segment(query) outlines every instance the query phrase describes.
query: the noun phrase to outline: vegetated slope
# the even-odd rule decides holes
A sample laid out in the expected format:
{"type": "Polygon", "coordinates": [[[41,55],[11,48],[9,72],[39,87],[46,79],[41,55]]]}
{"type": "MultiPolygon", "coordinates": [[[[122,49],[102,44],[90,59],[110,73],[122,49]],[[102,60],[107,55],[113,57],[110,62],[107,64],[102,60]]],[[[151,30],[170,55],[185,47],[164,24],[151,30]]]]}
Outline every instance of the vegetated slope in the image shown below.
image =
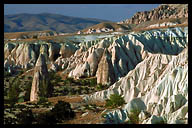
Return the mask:
{"type": "Polygon", "coordinates": [[[90,26],[106,21],[106,20],[95,19],[87,18],[80,18],[68,16],[62,16],[64,15],[46,13],[36,14],[30,14],[22,13],[24,14],[20,14],[6,15],[4,17],[4,32],[14,32],[33,31],[37,31],[50,30],[60,32],[72,33],[90,26]]]}

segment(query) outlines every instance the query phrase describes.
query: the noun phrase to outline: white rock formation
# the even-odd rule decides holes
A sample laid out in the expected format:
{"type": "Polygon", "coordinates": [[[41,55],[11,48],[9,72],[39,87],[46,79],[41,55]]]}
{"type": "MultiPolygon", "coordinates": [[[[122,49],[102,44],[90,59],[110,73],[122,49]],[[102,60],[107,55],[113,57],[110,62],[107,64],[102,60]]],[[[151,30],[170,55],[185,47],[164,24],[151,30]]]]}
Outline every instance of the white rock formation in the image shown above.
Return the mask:
{"type": "MultiPolygon", "coordinates": [[[[148,49],[148,51],[145,51],[145,57],[143,57],[143,61],[136,65],[134,69],[128,72],[126,76],[122,78],[107,89],[102,91],[100,91],[90,95],[84,95],[84,100],[105,100],[109,98],[111,94],[115,94],[114,93],[122,95],[127,103],[129,104],[133,99],[137,98],[141,98],[147,107],[147,111],[152,115],[154,115],[153,117],[143,120],[143,123],[162,123],[163,121],[167,123],[187,123],[187,116],[188,110],[187,108],[188,104],[187,99],[188,101],[188,46],[187,48],[188,41],[184,39],[180,42],[175,40],[174,42],[177,43],[179,47],[176,47],[171,46],[169,50],[159,47],[159,50],[155,51],[156,47],[146,47],[147,44],[153,42],[149,41],[143,41],[144,48],[140,47],[142,52],[142,49],[148,49]],[[165,54],[154,54],[154,52],[167,53],[165,54]],[[178,55],[173,55],[178,52],[178,55]],[[174,52],[170,50],[175,49],[174,52]],[[171,55],[166,55],[168,53],[171,55]],[[157,118],[155,117],[160,116],[157,118]]],[[[125,122],[126,120],[122,121],[121,117],[125,114],[127,110],[126,109],[122,110],[117,110],[109,113],[110,119],[117,119],[116,122],[125,122]]],[[[148,39],[155,38],[150,36],[149,35],[148,39]]],[[[160,46],[165,45],[164,43],[160,46]]]]}

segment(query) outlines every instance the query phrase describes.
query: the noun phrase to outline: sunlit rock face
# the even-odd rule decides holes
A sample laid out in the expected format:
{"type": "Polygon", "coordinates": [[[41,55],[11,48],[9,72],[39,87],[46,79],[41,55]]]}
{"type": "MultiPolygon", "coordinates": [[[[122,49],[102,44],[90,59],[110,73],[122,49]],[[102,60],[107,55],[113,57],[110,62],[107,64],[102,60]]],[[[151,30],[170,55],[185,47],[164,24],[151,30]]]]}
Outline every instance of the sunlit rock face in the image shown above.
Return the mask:
{"type": "Polygon", "coordinates": [[[148,21],[152,21],[157,20],[155,21],[162,20],[169,18],[171,19],[176,18],[187,18],[188,16],[188,4],[161,4],[159,7],[149,11],[139,12],[137,12],[134,16],[129,19],[127,19],[118,23],[122,24],[120,23],[134,24],[138,24],[148,21]]]}
{"type": "MultiPolygon", "coordinates": [[[[140,98],[147,108],[141,111],[147,111],[140,115],[140,123],[146,124],[165,123],[188,123],[188,40],[186,36],[187,31],[182,31],[177,28],[177,33],[168,29],[165,33],[168,34],[163,36],[161,34],[159,31],[148,32],[144,32],[146,36],[140,33],[132,35],[128,35],[128,37],[132,37],[132,40],[139,43],[135,46],[140,46],[141,54],[141,61],[131,70],[123,77],[118,80],[107,89],[90,95],[84,95],[84,100],[89,101],[98,100],[103,101],[109,98],[111,94],[118,94],[123,96],[127,104],[130,104],[133,99],[140,98]],[[161,36],[157,37],[153,36],[154,33],[161,35],[161,36]],[[147,117],[146,112],[152,115],[147,117]],[[164,37],[167,36],[167,38],[164,37]]],[[[109,124],[111,120],[115,121],[112,123],[123,123],[129,120],[128,116],[130,113],[125,105],[124,109],[118,110],[118,109],[108,113],[105,117],[109,124]]]]}
{"type": "Polygon", "coordinates": [[[98,65],[98,69],[96,74],[97,78],[97,83],[100,83],[106,85],[113,83],[116,81],[115,74],[111,60],[111,57],[107,49],[105,49],[103,53],[102,57],[99,64],[98,65]]]}
{"type": "MultiPolygon", "coordinates": [[[[122,95],[127,103],[129,103],[133,100],[139,98],[143,102],[146,107],[145,109],[141,109],[140,117],[142,121],[140,123],[155,123],[164,121],[166,119],[167,123],[186,123],[188,116],[188,34],[188,27],[183,28],[175,27],[177,28],[160,29],[128,34],[124,35],[107,37],[101,40],[96,40],[74,44],[70,43],[60,44],[43,43],[39,44],[35,43],[23,43],[17,44],[7,43],[4,47],[5,56],[4,66],[7,70],[11,69],[12,70],[15,65],[22,68],[33,68],[35,69],[30,101],[38,100],[39,94],[38,96],[39,88],[44,80],[45,86],[49,80],[45,79],[48,78],[47,64],[51,64],[49,68],[54,72],[61,71],[71,77],[76,79],[93,77],[97,77],[97,84],[111,85],[108,89],[94,93],[90,95],[83,95],[85,101],[94,100],[99,100],[103,101],[110,97],[110,95],[116,93],[122,95]]],[[[130,113],[126,107],[122,110],[116,110],[110,113],[108,117],[109,121],[112,117],[117,122],[124,122],[130,119],[126,113],[130,113]]]]}
{"type": "Polygon", "coordinates": [[[54,62],[60,55],[59,56],[60,46],[61,48],[60,44],[55,44],[43,42],[44,43],[24,43],[20,42],[22,43],[6,43],[4,47],[4,53],[5,51],[4,59],[12,63],[16,66],[27,69],[32,68],[34,67],[39,55],[40,54],[44,54],[46,59],[46,63],[54,62]]]}
{"type": "Polygon", "coordinates": [[[41,95],[48,95],[45,93],[49,92],[47,91],[50,85],[49,82],[49,77],[47,67],[45,59],[46,61],[46,59],[44,54],[40,54],[35,66],[35,68],[32,84],[30,96],[30,101],[37,101],[41,95]],[[40,88],[46,89],[42,91],[43,90],[40,90],[40,88]],[[43,93],[45,94],[42,94],[43,93]]]}
{"type": "MultiPolygon", "coordinates": [[[[176,55],[182,51],[187,45],[187,39],[186,35],[187,31],[180,28],[173,29],[168,29],[156,30],[146,31],[142,33],[138,33],[108,38],[101,40],[100,42],[94,43],[89,42],[90,46],[85,48],[86,45],[82,45],[76,53],[69,58],[65,59],[61,58],[58,58],[57,62],[60,66],[67,62],[68,64],[68,69],[70,69],[69,77],[78,78],[85,76],[89,77],[96,75],[98,83],[105,84],[111,84],[115,82],[125,75],[130,71],[134,69],[136,65],[153,54],[157,54],[176,55]],[[108,75],[108,78],[102,77],[102,73],[99,67],[105,66],[105,64],[110,65],[110,71],[112,76],[108,75]],[[107,61],[101,62],[102,59],[104,61],[103,54],[104,49],[107,49],[108,53],[107,57],[105,57],[107,61]],[[82,65],[85,65],[86,62],[87,68],[82,68],[82,65]],[[109,78],[113,76],[115,78],[109,78]],[[100,71],[100,75],[99,74],[100,71]]],[[[168,61],[165,56],[162,61],[168,61]]]]}

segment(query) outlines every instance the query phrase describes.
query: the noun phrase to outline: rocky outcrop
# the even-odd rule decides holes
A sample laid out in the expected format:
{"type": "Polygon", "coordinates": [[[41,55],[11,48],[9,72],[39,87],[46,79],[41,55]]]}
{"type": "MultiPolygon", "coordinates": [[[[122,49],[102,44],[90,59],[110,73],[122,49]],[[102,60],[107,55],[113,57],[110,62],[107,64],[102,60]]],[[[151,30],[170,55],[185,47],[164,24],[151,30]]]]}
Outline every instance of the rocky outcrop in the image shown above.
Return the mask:
{"type": "Polygon", "coordinates": [[[6,43],[8,44],[5,44],[4,49],[4,59],[6,59],[14,48],[15,48],[15,45],[10,43],[6,43]]]}
{"type": "Polygon", "coordinates": [[[75,48],[77,47],[75,47],[69,43],[66,43],[62,45],[59,53],[60,53],[63,58],[65,58],[69,57],[74,54],[77,49],[75,48]]]}
{"type": "Polygon", "coordinates": [[[34,75],[32,83],[31,91],[30,96],[30,101],[36,101],[38,100],[40,96],[46,96],[48,95],[48,91],[50,87],[48,86],[50,86],[49,81],[49,77],[47,68],[45,55],[41,54],[40,54],[35,66],[34,75]]]}
{"type": "Polygon", "coordinates": [[[172,26],[177,25],[176,23],[168,22],[163,22],[165,23],[160,23],[151,25],[145,28],[151,28],[164,27],[168,26],[168,27],[172,26]]]}
{"type": "Polygon", "coordinates": [[[97,78],[97,83],[102,83],[100,84],[108,85],[114,83],[116,81],[114,69],[111,61],[111,57],[107,49],[105,49],[103,53],[103,55],[101,59],[99,64],[98,65],[98,69],[96,74],[97,78]]]}
{"type": "MultiPolygon", "coordinates": [[[[115,30],[113,29],[107,28],[103,27],[105,28],[98,28],[96,29],[92,28],[88,29],[85,33],[84,31],[84,34],[91,34],[95,33],[108,32],[113,32],[115,30]]],[[[121,30],[123,30],[122,27],[121,30]]],[[[77,33],[80,34],[80,32],[77,33]]]]}
{"type": "MultiPolygon", "coordinates": [[[[60,67],[66,63],[68,64],[67,70],[70,70],[69,77],[78,78],[87,76],[88,77],[97,75],[97,82],[103,84],[111,84],[118,80],[125,75],[130,71],[134,69],[136,65],[152,54],[157,54],[158,53],[172,55],[176,55],[182,51],[187,45],[187,41],[186,32],[179,28],[175,28],[173,29],[167,29],[165,32],[164,30],[148,31],[141,33],[135,33],[121,36],[117,37],[113,37],[104,39],[98,42],[89,42],[89,46],[85,45],[81,45],[79,49],[69,58],[65,58],[61,57],[56,60],[56,62],[60,67]],[[108,52],[107,56],[103,57],[102,58],[104,49],[108,52]],[[177,36],[181,38],[177,38],[177,36]],[[85,65],[86,62],[86,67],[85,65]]],[[[166,61],[166,59],[163,60],[166,61]]]]}
{"type": "Polygon", "coordinates": [[[51,62],[53,62],[61,55],[59,54],[61,46],[59,44],[55,43],[50,43],[48,44],[49,46],[48,52],[49,54],[49,58],[51,62]]]}
{"type": "MultiPolygon", "coordinates": [[[[149,56],[136,66],[134,70],[130,71],[127,75],[114,84],[106,90],[94,93],[94,94],[84,97],[85,100],[104,100],[108,98],[111,94],[115,93],[124,96],[125,101],[129,104],[136,98],[140,98],[147,107],[146,111],[155,117],[147,118],[143,119],[141,123],[183,123],[187,123],[187,115],[188,109],[186,108],[188,105],[187,101],[188,97],[188,48],[185,48],[180,54],[176,56],[172,55],[168,55],[158,54],[154,55],[149,53],[149,56]]],[[[127,108],[122,110],[116,110],[113,112],[107,114],[110,116],[106,116],[107,120],[112,119],[117,119],[119,122],[119,118],[121,119],[123,115],[126,116],[127,108]]],[[[124,121],[129,120],[128,117],[124,117],[124,121]]],[[[144,116],[140,116],[140,118],[144,116]]]]}
{"type": "Polygon", "coordinates": [[[50,43],[44,42],[34,43],[28,42],[30,43],[24,43],[20,42],[22,43],[6,43],[4,47],[4,53],[5,51],[4,59],[6,60],[13,65],[17,66],[21,68],[25,68],[27,69],[32,68],[34,67],[40,53],[45,55],[46,61],[46,63],[53,62],[60,56],[59,52],[60,52],[61,45],[58,43],[50,43]]]}
{"type": "Polygon", "coordinates": [[[179,4],[181,5],[173,4],[163,4],[161,5],[157,8],[154,9],[150,11],[138,12],[131,18],[124,21],[119,22],[121,25],[121,23],[132,24],[138,24],[148,21],[152,21],[156,20],[156,21],[165,19],[170,18],[168,19],[175,18],[181,18],[188,17],[188,4],[179,4]]]}

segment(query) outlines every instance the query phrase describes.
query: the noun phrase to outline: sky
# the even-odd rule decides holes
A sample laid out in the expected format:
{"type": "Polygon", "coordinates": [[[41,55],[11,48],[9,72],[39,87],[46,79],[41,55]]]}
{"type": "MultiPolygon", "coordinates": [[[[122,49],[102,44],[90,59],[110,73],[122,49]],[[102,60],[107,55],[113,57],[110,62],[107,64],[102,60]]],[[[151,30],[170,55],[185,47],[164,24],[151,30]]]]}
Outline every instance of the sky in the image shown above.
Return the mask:
{"type": "Polygon", "coordinates": [[[94,18],[107,20],[111,21],[116,22],[127,19],[127,18],[131,18],[136,12],[141,11],[146,11],[150,10],[159,6],[159,4],[4,4],[4,15],[12,14],[27,13],[35,14],[44,13],[50,13],[61,14],[66,16],[70,16],[86,18],[94,18]]]}

